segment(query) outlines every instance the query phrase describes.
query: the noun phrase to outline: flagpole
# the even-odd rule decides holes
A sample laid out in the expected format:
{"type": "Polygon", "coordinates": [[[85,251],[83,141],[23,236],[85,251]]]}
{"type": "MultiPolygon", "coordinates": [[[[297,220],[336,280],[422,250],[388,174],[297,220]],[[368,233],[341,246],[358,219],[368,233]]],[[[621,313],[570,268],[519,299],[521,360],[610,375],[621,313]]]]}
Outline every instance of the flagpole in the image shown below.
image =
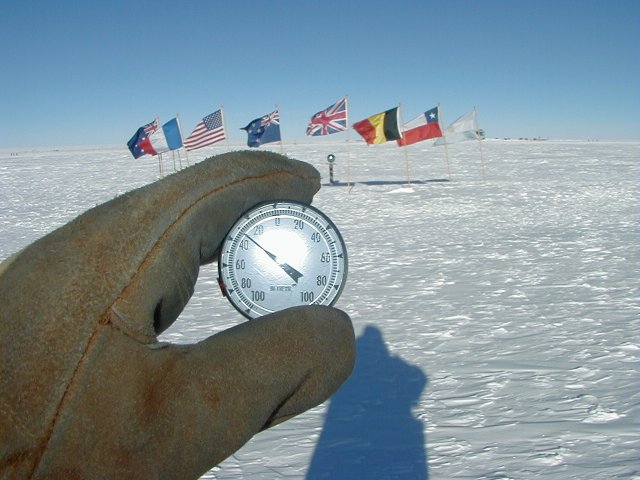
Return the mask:
{"type": "MultiPolygon", "coordinates": [[[[164,175],[163,162],[162,154],[158,152],[159,170],[160,178],[163,178],[164,175]]],[[[159,116],[156,116],[157,125],[157,129],[163,128],[160,124],[159,116]]]]}
{"type": "MultiPolygon", "coordinates": [[[[448,146],[448,142],[447,142],[445,133],[443,131],[444,142],[445,156],[448,174],[448,180],[451,181],[451,173],[449,157],[448,146]]],[[[444,127],[445,123],[442,119],[442,117],[440,109],[441,107],[439,102],[438,104],[438,119],[441,125],[444,127]]],[[[445,130],[446,132],[446,127],[445,130]]]]}
{"type": "Polygon", "coordinates": [[[163,163],[162,154],[160,153],[158,153],[159,169],[160,174],[160,178],[163,178],[164,175],[163,170],[163,163]]]}
{"type": "MultiPolygon", "coordinates": [[[[176,113],[176,117],[179,130],[180,134],[181,140],[183,139],[181,122],[179,116],[180,115],[176,113]]],[[[187,166],[189,166],[188,154],[186,148],[183,143],[182,147],[185,151],[187,166]]],[[[178,155],[180,167],[182,170],[182,165],[179,148],[178,150],[178,155]]]]}
{"type": "MultiPolygon", "coordinates": [[[[162,160],[160,154],[157,154],[158,158],[159,174],[161,179],[163,177],[163,173],[161,161],[162,160]]],[[[159,115],[157,115],[154,120],[156,124],[156,130],[162,127],[160,125],[159,115]]]]}
{"type": "MultiPolygon", "coordinates": [[[[407,146],[405,145],[403,149],[404,150],[405,162],[407,181],[408,184],[412,184],[411,183],[408,154],[407,150],[407,146]]],[[[404,122],[402,112],[401,103],[399,103],[398,106],[398,112],[400,119],[400,128],[404,129],[404,122]]],[[[404,138],[403,131],[401,133],[402,138],[404,138]]]]}
{"type": "Polygon", "coordinates": [[[178,160],[181,171],[183,168],[180,152],[180,149],[177,149],[178,160]]]}
{"type": "Polygon", "coordinates": [[[230,146],[229,139],[227,134],[227,130],[226,121],[223,108],[223,105],[221,105],[220,108],[222,122],[224,134],[225,135],[226,143],[228,151],[230,151],[230,146]]]}
{"type": "Polygon", "coordinates": [[[479,144],[481,164],[481,168],[483,183],[483,185],[486,185],[486,181],[484,161],[482,144],[482,140],[479,133],[479,125],[476,107],[474,105],[474,111],[475,125],[477,129],[476,134],[479,144]]]}

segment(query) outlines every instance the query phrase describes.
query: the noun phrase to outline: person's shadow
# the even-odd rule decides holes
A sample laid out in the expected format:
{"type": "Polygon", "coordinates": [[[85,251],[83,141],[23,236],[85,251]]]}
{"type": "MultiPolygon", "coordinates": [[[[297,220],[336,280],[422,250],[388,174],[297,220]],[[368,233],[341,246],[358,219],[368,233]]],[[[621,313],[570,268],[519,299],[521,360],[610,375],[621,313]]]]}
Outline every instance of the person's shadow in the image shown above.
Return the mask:
{"type": "Polygon", "coordinates": [[[324,426],[307,473],[307,480],[326,479],[339,480],[368,479],[401,479],[424,480],[428,478],[426,449],[422,422],[414,417],[411,409],[418,401],[427,383],[427,376],[418,368],[389,353],[379,329],[368,325],[357,341],[356,365],[350,378],[331,399],[324,426]]]}

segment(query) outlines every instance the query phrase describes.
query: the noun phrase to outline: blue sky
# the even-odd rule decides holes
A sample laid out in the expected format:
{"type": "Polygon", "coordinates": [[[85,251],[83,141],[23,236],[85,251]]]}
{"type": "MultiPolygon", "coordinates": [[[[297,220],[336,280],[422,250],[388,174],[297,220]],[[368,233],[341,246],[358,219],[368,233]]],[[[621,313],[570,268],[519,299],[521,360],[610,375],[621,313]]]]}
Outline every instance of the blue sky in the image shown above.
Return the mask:
{"type": "Polygon", "coordinates": [[[331,0],[312,2],[296,0],[248,1],[86,1],[10,0],[0,3],[0,148],[125,144],[138,127],[158,116],[163,123],[179,113],[185,137],[202,117],[224,104],[230,140],[240,142],[247,138],[241,127],[279,106],[283,141],[304,140],[309,117],[348,93],[350,104],[350,123],[401,104],[405,122],[439,103],[444,126],[476,106],[481,126],[490,137],[526,137],[640,140],[640,2],[636,0],[529,0],[365,1],[331,0]]]}

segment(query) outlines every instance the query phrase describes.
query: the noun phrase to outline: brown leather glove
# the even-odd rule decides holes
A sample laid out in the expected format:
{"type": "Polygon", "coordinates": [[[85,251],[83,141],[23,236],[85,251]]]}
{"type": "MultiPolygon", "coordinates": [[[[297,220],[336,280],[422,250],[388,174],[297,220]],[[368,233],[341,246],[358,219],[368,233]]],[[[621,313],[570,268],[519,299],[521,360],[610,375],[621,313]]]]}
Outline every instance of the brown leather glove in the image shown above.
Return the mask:
{"type": "Polygon", "coordinates": [[[246,443],[255,433],[323,402],[343,383],[352,370],[355,352],[353,330],[348,316],[337,309],[313,306],[294,308],[235,326],[194,345],[165,345],[157,342],[157,335],[173,323],[191,297],[200,265],[213,261],[225,234],[244,211],[265,200],[286,199],[310,202],[320,186],[318,172],[310,165],[267,152],[238,152],[217,156],[94,208],[32,244],[0,265],[0,478],[128,478],[197,478],[246,443]]]}

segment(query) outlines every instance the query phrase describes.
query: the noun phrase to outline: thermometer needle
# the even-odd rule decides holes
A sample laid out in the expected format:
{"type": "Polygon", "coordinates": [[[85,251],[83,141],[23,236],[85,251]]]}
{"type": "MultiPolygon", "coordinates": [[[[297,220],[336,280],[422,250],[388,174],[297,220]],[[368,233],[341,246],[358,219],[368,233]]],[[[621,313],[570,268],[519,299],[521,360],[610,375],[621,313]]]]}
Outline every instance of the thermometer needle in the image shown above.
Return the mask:
{"type": "Polygon", "coordinates": [[[277,258],[277,256],[267,250],[258,243],[251,237],[245,233],[245,236],[263,251],[276,263],[280,266],[280,267],[297,285],[299,278],[304,275],[298,271],[287,263],[280,263],[277,258]]]}

